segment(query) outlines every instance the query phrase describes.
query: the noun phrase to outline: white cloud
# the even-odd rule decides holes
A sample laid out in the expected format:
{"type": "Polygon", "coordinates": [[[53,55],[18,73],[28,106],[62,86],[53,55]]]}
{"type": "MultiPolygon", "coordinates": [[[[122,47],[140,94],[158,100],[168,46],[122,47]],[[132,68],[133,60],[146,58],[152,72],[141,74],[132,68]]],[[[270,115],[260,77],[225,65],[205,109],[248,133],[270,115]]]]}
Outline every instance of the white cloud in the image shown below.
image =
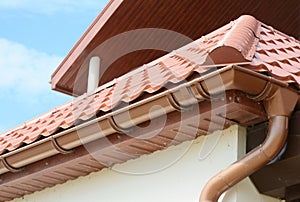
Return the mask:
{"type": "Polygon", "coordinates": [[[0,39],[0,92],[12,92],[22,96],[23,95],[32,95],[37,96],[46,92],[50,92],[50,85],[48,82],[52,73],[59,64],[63,57],[45,54],[32,49],[27,48],[21,44],[4,39],[0,39]]]}
{"type": "Polygon", "coordinates": [[[82,11],[93,11],[98,10],[104,6],[102,5],[108,1],[106,0],[87,0],[83,1],[71,0],[1,0],[0,3],[0,9],[21,10],[32,13],[36,13],[51,14],[59,12],[70,12],[77,11],[75,12],[82,11]]]}
{"type": "Polygon", "coordinates": [[[70,97],[52,91],[49,82],[52,73],[62,60],[62,57],[46,54],[29,48],[21,44],[2,38],[0,38],[0,112],[0,133],[22,123],[63,103],[70,99],[70,97]]]}

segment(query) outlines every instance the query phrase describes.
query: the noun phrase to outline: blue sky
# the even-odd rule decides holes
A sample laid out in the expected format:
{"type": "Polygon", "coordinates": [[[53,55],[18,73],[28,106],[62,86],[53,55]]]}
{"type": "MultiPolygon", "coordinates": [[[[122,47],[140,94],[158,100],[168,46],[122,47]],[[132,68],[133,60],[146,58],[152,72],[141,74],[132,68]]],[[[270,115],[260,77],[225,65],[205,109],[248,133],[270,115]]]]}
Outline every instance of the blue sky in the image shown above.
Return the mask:
{"type": "Polygon", "coordinates": [[[73,98],[68,96],[52,91],[48,82],[52,73],[75,43],[107,3],[107,0],[87,0],[83,1],[65,0],[0,0],[0,103],[0,133],[12,128],[45,112],[73,98]]]}

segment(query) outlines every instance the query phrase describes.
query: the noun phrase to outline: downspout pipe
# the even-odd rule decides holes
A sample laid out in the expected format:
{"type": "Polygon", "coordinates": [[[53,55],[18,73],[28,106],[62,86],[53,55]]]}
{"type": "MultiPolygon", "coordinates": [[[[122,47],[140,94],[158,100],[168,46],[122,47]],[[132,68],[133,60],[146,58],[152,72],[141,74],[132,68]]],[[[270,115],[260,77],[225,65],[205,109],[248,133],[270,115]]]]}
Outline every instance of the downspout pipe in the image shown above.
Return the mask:
{"type": "Polygon", "coordinates": [[[286,88],[279,87],[278,89],[269,94],[269,96],[263,96],[264,98],[263,102],[268,115],[269,123],[269,127],[267,136],[263,143],[248,153],[242,158],[218,173],[208,181],[202,190],[199,201],[202,202],[217,202],[221,195],[230,188],[267,164],[275,158],[281,150],[284,145],[285,144],[288,132],[288,126],[289,118],[297,102],[298,96],[294,93],[286,88]]]}

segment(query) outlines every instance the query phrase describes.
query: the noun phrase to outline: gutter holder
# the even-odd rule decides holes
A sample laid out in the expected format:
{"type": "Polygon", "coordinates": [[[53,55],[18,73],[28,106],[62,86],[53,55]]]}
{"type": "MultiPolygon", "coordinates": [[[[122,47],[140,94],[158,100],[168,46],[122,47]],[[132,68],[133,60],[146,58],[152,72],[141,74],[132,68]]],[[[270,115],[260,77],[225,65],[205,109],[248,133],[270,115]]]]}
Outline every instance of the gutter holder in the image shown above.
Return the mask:
{"type": "Polygon", "coordinates": [[[70,150],[65,149],[59,145],[56,139],[52,136],[51,141],[53,148],[55,148],[58,152],[62,154],[66,154],[70,153],[74,151],[74,149],[70,149],[70,150]]]}
{"type": "Polygon", "coordinates": [[[4,157],[2,157],[1,160],[2,163],[7,170],[16,173],[14,172],[19,172],[25,169],[23,167],[21,168],[16,168],[10,165],[4,157]]]}
{"type": "Polygon", "coordinates": [[[265,99],[267,97],[268,97],[273,87],[272,83],[271,82],[272,78],[270,77],[269,77],[270,79],[266,84],[263,90],[258,95],[252,96],[249,95],[249,99],[250,98],[256,101],[261,101],[265,99]]]}

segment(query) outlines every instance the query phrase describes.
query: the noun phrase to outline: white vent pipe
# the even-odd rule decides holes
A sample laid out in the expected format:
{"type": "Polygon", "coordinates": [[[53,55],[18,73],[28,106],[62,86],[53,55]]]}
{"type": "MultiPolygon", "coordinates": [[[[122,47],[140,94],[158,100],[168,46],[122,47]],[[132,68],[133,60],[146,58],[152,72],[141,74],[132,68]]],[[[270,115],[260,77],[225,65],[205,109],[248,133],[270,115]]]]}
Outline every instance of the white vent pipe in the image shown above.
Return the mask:
{"type": "Polygon", "coordinates": [[[100,70],[100,58],[98,56],[94,56],[93,58],[92,56],[89,62],[88,80],[87,91],[88,93],[93,91],[98,87],[100,70]]]}

